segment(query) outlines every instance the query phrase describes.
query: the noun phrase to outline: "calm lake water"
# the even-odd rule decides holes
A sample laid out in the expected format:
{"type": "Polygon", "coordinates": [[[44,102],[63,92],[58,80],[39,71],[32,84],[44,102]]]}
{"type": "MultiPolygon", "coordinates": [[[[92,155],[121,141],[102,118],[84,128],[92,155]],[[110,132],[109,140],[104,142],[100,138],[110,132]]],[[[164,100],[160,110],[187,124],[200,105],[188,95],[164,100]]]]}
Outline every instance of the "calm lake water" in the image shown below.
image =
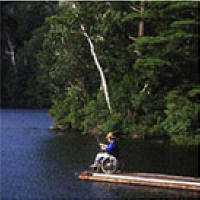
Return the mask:
{"type": "MultiPolygon", "coordinates": [[[[149,199],[155,198],[164,199],[168,198],[175,199],[188,199],[200,197],[199,193],[189,191],[169,189],[162,189],[122,184],[79,181],[74,174],[87,169],[92,162],[98,150],[98,146],[95,137],[87,136],[81,136],[77,133],[57,134],[48,130],[48,127],[54,123],[48,116],[47,110],[0,110],[0,111],[1,122],[0,145],[0,199],[5,200],[55,200],[114,199],[140,199],[138,198],[149,199]]],[[[166,144],[161,144],[151,141],[133,141],[126,139],[120,141],[121,153],[121,157],[124,163],[124,172],[148,172],[178,175],[191,176],[198,177],[198,151],[197,147],[173,146],[166,144]]]]}

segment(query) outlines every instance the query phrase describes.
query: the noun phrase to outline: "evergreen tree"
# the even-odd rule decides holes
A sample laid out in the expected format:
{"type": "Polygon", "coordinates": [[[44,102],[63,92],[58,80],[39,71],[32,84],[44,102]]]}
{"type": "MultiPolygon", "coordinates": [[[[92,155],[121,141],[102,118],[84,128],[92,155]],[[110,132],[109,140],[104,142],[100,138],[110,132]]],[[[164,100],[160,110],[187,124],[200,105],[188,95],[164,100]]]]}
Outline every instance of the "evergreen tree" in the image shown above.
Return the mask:
{"type": "Polygon", "coordinates": [[[38,88],[38,82],[35,81],[37,75],[36,74],[38,66],[36,56],[41,47],[45,31],[45,27],[42,27],[44,22],[44,18],[54,13],[56,9],[56,2],[1,2],[1,14],[2,18],[1,23],[1,44],[2,84],[1,91],[2,89],[2,107],[27,107],[31,108],[49,107],[50,101],[43,100],[43,94],[48,91],[44,90],[41,95],[41,92],[37,92],[38,88]]]}
{"type": "Polygon", "coordinates": [[[198,31],[197,27],[199,19],[198,12],[198,2],[142,1],[122,2],[31,2],[20,3],[16,2],[4,3],[1,9],[3,13],[2,35],[1,35],[3,58],[3,66],[8,66],[2,68],[3,76],[2,86],[4,106],[8,106],[43,107],[51,105],[50,113],[54,119],[56,126],[69,126],[80,131],[104,134],[109,131],[117,130],[132,136],[136,134],[144,138],[154,135],[168,135],[174,142],[193,143],[199,143],[199,127],[198,123],[199,101],[198,96],[200,92],[198,76],[198,31]],[[113,112],[109,114],[104,96],[100,77],[92,56],[88,42],[81,29],[81,25],[83,25],[93,44],[99,61],[106,78],[113,112]],[[18,12],[22,13],[19,17],[18,12]],[[10,54],[6,51],[15,53],[10,54]]]}

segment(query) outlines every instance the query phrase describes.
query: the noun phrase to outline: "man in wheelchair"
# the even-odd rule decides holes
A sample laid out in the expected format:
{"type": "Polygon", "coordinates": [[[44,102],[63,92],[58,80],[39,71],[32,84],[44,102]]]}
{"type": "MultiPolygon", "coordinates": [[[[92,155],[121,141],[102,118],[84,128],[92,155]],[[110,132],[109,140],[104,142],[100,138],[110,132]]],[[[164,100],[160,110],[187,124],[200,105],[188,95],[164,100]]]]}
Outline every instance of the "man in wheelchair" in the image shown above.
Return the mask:
{"type": "Polygon", "coordinates": [[[118,165],[119,153],[118,145],[117,145],[115,136],[112,131],[111,133],[110,131],[106,137],[109,143],[108,145],[104,144],[100,144],[100,149],[101,147],[102,152],[98,153],[95,159],[94,164],[93,164],[89,167],[98,172],[103,171],[101,172],[108,173],[115,173],[117,169],[118,165]]]}

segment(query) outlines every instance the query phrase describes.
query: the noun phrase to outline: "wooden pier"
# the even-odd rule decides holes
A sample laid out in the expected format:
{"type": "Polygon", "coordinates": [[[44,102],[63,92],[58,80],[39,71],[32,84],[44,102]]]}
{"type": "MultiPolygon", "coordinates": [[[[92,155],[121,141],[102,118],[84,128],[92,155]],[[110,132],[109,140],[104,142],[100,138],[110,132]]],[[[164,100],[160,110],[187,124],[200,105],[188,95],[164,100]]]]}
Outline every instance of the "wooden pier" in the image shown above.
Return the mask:
{"type": "Polygon", "coordinates": [[[122,183],[133,184],[137,185],[150,186],[180,189],[198,191],[200,192],[200,179],[191,177],[175,176],[161,174],[145,173],[136,173],[116,174],[107,174],[99,173],[84,172],[76,174],[79,180],[85,180],[96,181],[105,182],[122,183]]]}

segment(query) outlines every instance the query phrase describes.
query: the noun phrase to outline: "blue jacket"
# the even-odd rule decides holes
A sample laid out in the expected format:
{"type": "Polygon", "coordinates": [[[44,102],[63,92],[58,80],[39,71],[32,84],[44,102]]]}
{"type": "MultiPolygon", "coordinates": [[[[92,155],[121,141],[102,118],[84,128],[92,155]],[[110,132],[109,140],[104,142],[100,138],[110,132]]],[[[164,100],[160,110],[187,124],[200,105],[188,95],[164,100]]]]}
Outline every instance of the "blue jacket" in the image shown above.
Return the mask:
{"type": "Polygon", "coordinates": [[[111,141],[107,146],[106,148],[106,152],[116,157],[117,159],[119,157],[119,153],[118,146],[115,141],[111,141]]]}

